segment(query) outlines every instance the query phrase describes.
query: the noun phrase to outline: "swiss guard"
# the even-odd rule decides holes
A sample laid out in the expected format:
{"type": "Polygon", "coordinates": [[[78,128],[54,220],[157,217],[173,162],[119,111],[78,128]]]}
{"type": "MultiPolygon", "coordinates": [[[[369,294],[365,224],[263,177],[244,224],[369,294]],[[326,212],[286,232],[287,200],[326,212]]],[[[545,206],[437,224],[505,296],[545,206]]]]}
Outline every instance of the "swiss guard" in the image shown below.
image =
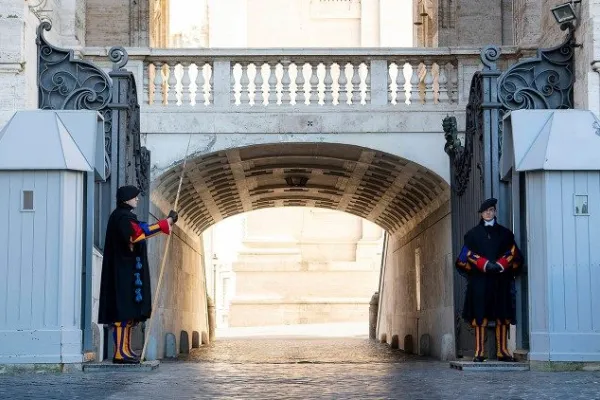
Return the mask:
{"type": "Polygon", "coordinates": [[[483,202],[478,211],[481,217],[480,223],[467,232],[464,238],[464,245],[456,262],[456,266],[461,275],[466,276],[468,281],[463,312],[463,319],[475,329],[475,355],[473,362],[484,362],[484,346],[486,327],[490,321],[495,321],[496,327],[497,360],[502,361],[515,361],[507,348],[507,338],[510,326],[516,322],[516,311],[513,296],[514,279],[521,269],[523,258],[514,240],[514,234],[507,228],[499,224],[496,220],[496,199],[490,198],[483,202]]]}
{"type": "Polygon", "coordinates": [[[178,214],[174,211],[170,211],[168,218],[151,225],[138,221],[137,217],[132,211],[137,205],[140,191],[134,186],[122,186],[117,191],[117,207],[110,215],[107,226],[102,267],[98,323],[113,325],[113,337],[115,348],[113,363],[122,364],[136,364],[140,362],[139,356],[131,349],[131,329],[137,324],[150,318],[152,305],[149,266],[148,262],[146,240],[160,233],[170,234],[172,225],[178,220],[178,214]]]}

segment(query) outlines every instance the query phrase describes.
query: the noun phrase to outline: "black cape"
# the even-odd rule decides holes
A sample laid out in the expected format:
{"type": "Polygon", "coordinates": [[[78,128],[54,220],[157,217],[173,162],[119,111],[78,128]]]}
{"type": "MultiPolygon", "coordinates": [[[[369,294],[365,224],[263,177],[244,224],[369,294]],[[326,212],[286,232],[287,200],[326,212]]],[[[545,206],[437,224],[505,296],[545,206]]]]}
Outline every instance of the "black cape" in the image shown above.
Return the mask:
{"type": "Polygon", "coordinates": [[[110,324],[116,322],[130,321],[141,322],[149,318],[151,314],[151,299],[150,278],[146,240],[130,245],[130,239],[133,233],[132,223],[138,223],[137,216],[132,212],[132,208],[125,204],[121,204],[111,213],[107,226],[102,267],[98,322],[102,324],[110,324]],[[136,278],[135,273],[139,273],[142,282],[141,291],[141,302],[136,301],[136,278]],[[135,269],[139,259],[141,270],[135,269]]]}
{"type": "MultiPolygon", "coordinates": [[[[467,323],[471,323],[475,319],[478,324],[482,324],[485,318],[489,322],[499,319],[506,323],[516,324],[515,276],[519,270],[512,270],[497,274],[484,272],[474,269],[467,276],[468,282],[462,316],[467,323]]],[[[514,245],[519,258],[521,258],[520,252],[516,246],[513,233],[507,228],[497,223],[492,226],[485,226],[482,218],[479,224],[466,233],[464,239],[465,247],[492,262],[496,261],[514,245]]]]}

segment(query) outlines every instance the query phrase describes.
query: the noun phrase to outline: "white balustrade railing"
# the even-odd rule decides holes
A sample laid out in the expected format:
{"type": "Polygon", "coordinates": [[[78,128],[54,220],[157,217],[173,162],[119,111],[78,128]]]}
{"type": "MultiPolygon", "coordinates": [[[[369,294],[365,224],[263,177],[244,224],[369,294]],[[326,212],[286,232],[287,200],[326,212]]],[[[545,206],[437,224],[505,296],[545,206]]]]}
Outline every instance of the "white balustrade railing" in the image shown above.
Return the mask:
{"type": "MultiPolygon", "coordinates": [[[[412,106],[456,104],[466,97],[460,90],[468,90],[468,85],[460,85],[461,73],[472,73],[479,68],[479,49],[451,48],[439,49],[425,48],[391,49],[314,49],[308,50],[286,49],[245,49],[241,50],[211,49],[144,49],[134,48],[129,50],[130,63],[138,61],[143,72],[143,96],[140,100],[143,104],[164,107],[254,107],[277,106],[316,107],[320,106],[343,107],[358,107],[365,104],[404,107],[412,106]],[[467,72],[463,65],[470,65],[467,72]]],[[[97,49],[86,49],[85,55],[100,56],[102,52],[97,49]]],[[[514,59],[515,50],[504,52],[505,57],[514,59]]]]}

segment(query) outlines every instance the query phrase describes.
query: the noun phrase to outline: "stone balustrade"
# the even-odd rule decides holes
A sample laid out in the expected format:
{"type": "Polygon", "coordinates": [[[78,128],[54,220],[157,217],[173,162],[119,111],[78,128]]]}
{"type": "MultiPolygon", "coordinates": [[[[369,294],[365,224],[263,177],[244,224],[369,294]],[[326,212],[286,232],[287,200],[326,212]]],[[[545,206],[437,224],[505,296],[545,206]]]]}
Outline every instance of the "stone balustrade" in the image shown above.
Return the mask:
{"type": "MultiPolygon", "coordinates": [[[[142,106],[179,107],[192,107],[199,110],[208,107],[336,107],[360,107],[366,105],[398,107],[413,107],[420,106],[441,107],[466,103],[471,75],[481,67],[477,48],[334,49],[155,49],[129,48],[129,68],[140,74],[142,94],[140,101],[142,106]]],[[[514,63],[518,52],[515,48],[502,48],[502,62],[514,63]]],[[[82,53],[88,58],[102,58],[108,49],[88,48],[82,53]]]]}

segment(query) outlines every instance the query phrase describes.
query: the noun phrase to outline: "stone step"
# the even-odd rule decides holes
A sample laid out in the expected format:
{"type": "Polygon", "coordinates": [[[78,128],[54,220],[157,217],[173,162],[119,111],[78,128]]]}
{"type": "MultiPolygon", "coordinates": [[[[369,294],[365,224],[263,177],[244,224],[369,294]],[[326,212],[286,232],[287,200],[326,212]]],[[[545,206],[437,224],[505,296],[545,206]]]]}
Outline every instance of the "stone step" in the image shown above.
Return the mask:
{"type": "Polygon", "coordinates": [[[482,372],[491,371],[529,371],[529,363],[521,362],[501,362],[493,360],[481,362],[465,361],[450,361],[450,367],[454,369],[465,371],[478,371],[482,372]]]}
{"type": "Polygon", "coordinates": [[[158,360],[146,361],[142,363],[138,364],[114,364],[109,360],[101,362],[91,362],[83,364],[83,372],[121,372],[125,371],[138,372],[149,372],[158,368],[160,363],[158,360]]]}
{"type": "Polygon", "coordinates": [[[518,361],[521,362],[527,362],[528,360],[528,350],[520,349],[516,349],[513,353],[514,358],[518,361]]]}

